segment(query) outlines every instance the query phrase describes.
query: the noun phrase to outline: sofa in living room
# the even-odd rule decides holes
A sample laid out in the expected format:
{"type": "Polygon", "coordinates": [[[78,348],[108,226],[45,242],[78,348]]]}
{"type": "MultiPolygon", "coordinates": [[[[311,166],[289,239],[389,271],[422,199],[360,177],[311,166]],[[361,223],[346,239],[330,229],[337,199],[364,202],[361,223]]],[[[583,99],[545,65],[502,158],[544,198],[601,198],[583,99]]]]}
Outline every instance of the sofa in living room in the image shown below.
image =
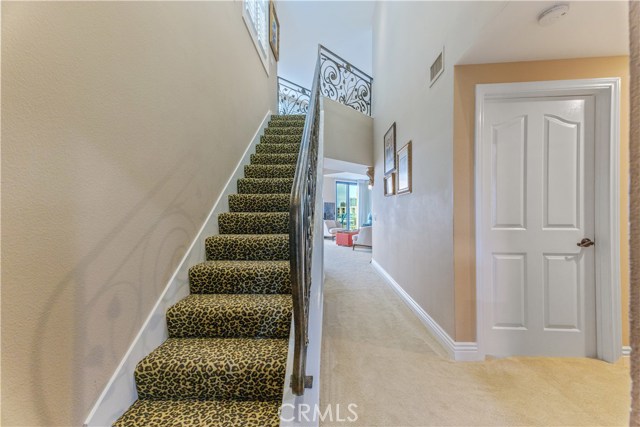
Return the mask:
{"type": "Polygon", "coordinates": [[[337,233],[341,231],[345,231],[345,228],[342,227],[341,224],[334,220],[324,220],[324,237],[326,238],[330,238],[334,239],[337,233]]]}
{"type": "Polygon", "coordinates": [[[356,246],[360,246],[372,248],[372,226],[364,226],[359,229],[359,233],[352,238],[353,243],[352,250],[354,250],[356,246]]]}

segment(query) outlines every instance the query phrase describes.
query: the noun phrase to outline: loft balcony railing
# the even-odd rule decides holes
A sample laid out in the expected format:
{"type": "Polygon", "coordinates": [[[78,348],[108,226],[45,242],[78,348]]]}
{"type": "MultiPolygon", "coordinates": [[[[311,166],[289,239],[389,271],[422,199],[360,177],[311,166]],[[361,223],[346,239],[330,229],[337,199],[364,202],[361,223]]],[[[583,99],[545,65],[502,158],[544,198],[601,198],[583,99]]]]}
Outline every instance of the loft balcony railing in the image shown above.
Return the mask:
{"type": "Polygon", "coordinates": [[[320,44],[319,53],[320,67],[321,95],[350,107],[371,117],[372,77],[320,44]]]}
{"type": "MultiPolygon", "coordinates": [[[[341,103],[365,114],[371,116],[372,77],[320,44],[318,57],[319,65],[320,95],[341,103]]],[[[312,91],[283,78],[278,77],[279,109],[280,114],[308,114],[312,91]]]]}

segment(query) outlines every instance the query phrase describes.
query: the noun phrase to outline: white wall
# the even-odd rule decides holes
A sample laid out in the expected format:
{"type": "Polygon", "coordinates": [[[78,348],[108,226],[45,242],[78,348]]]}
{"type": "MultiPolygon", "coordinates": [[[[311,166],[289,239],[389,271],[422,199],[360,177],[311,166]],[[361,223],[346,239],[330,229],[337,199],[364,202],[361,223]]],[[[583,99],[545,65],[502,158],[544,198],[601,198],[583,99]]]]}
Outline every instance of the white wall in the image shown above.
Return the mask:
{"type": "MultiPolygon", "coordinates": [[[[373,164],[373,122],[372,118],[338,102],[322,97],[322,103],[325,120],[324,134],[325,148],[325,157],[332,159],[369,166],[373,164]]],[[[366,168],[359,172],[364,173],[366,168]]]]}
{"type": "Polygon", "coordinates": [[[134,338],[199,229],[267,111],[276,107],[275,65],[267,76],[241,16],[242,2],[2,2],[2,425],[57,426],[80,425],[134,338]]]}
{"type": "Polygon", "coordinates": [[[312,81],[316,64],[318,44],[322,44],[371,76],[372,54],[372,18],[375,2],[371,1],[312,1],[278,1],[277,8],[281,31],[279,75],[309,89],[312,87],[312,81]]]}
{"type": "Polygon", "coordinates": [[[373,257],[428,314],[438,322],[450,336],[454,337],[453,222],[452,148],[453,126],[453,66],[485,24],[504,6],[504,2],[378,2],[374,17],[373,60],[374,81],[373,90],[375,185],[373,193],[374,220],[373,257]],[[383,197],[383,135],[395,120],[397,124],[397,149],[412,139],[413,159],[413,193],[408,195],[383,197]],[[428,78],[429,67],[444,45],[445,49],[445,72],[430,89],[428,78]]]}
{"type": "Polygon", "coordinates": [[[336,203],[336,194],[335,179],[333,178],[324,177],[323,192],[323,202],[327,202],[336,203]]]}

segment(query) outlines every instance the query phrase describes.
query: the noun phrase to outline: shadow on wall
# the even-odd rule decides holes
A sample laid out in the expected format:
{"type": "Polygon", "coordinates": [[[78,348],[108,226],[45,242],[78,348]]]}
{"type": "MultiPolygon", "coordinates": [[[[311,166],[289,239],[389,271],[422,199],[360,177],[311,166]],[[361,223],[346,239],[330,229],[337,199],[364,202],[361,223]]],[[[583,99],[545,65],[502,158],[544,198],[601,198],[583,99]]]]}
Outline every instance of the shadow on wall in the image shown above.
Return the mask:
{"type": "MultiPolygon", "coordinates": [[[[59,381],[58,376],[74,377],[75,395],[84,395],[85,402],[73,402],[70,419],[84,419],[86,408],[91,406],[108,380],[101,377],[105,371],[114,371],[124,354],[117,350],[128,348],[153,307],[146,305],[142,301],[155,302],[163,290],[169,278],[188,248],[200,225],[191,220],[185,209],[190,199],[201,199],[206,186],[187,170],[180,170],[179,165],[198,163],[198,156],[194,153],[182,157],[157,185],[119,221],[117,225],[83,257],[74,269],[61,281],[52,287],[47,310],[40,318],[33,340],[31,360],[32,374],[30,381],[35,405],[39,406],[40,420],[44,426],[53,421],[52,406],[44,392],[59,381]],[[43,346],[45,339],[54,329],[65,327],[68,332],[68,340],[54,346],[43,346]],[[99,324],[107,324],[109,333],[98,336],[88,333],[99,324]],[[159,206],[167,206],[155,215],[157,221],[151,224],[143,220],[159,206]],[[52,353],[73,354],[73,360],[51,360],[52,353]],[[121,318],[124,312],[135,313],[134,322],[121,318]],[[137,234],[144,230],[135,244],[131,245],[131,237],[137,234]],[[74,301],[75,312],[68,312],[69,300],[74,301]],[[59,346],[67,346],[69,351],[60,352],[59,346]],[[106,277],[98,283],[93,282],[96,277],[106,277]],[[138,276],[131,276],[131,271],[138,271],[138,276]],[[85,322],[78,322],[78,318],[84,318],[85,322]]],[[[189,285],[186,277],[184,287],[189,285]]]]}

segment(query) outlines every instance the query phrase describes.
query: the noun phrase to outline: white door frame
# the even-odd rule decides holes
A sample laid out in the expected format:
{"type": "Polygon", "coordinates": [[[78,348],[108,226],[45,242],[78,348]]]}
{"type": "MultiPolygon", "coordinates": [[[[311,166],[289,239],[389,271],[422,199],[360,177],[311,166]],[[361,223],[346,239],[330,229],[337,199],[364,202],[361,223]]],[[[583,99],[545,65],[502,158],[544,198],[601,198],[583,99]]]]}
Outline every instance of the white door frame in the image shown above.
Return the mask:
{"type": "Polygon", "coordinates": [[[486,342],[483,335],[483,325],[487,318],[484,312],[484,292],[486,284],[482,282],[484,267],[481,262],[485,250],[481,204],[484,197],[481,182],[483,167],[480,152],[483,142],[484,105],[487,100],[533,97],[540,97],[593,95],[596,101],[595,146],[595,242],[595,246],[596,326],[597,358],[609,362],[614,362],[622,355],[621,322],[620,255],[619,149],[620,117],[620,78],[600,78],[594,79],[495,84],[476,84],[475,174],[476,242],[476,276],[477,340],[479,356],[484,359],[486,342]]]}

